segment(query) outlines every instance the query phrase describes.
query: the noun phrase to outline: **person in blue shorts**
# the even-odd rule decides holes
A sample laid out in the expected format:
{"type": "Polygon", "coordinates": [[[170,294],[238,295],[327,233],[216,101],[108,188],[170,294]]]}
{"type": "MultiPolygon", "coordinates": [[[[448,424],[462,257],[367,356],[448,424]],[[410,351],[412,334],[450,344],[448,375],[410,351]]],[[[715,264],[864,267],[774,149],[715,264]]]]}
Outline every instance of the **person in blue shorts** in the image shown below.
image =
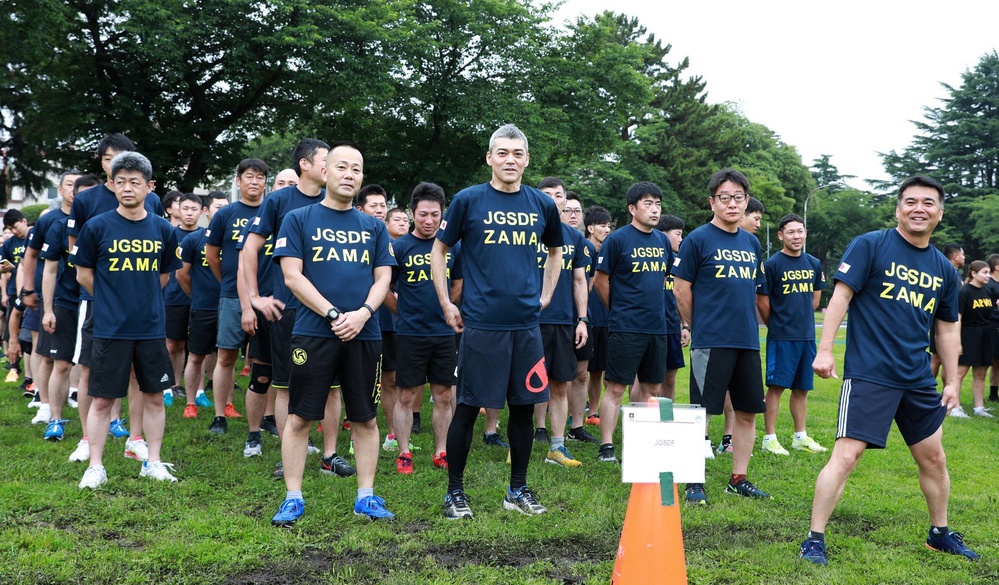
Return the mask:
{"type": "Polygon", "coordinates": [[[527,485],[527,471],[533,439],[533,405],[549,400],[548,382],[539,323],[539,312],[550,303],[561,269],[563,234],[557,207],[549,196],[521,183],[530,159],[526,135],[513,124],[506,124],[492,134],[485,159],[492,172],[490,182],[460,190],[449,207],[431,253],[432,278],[445,318],[455,332],[463,332],[458,357],[456,410],[448,432],[447,445],[449,469],[448,488],[444,503],[445,518],[473,518],[464,489],[464,474],[479,407],[499,409],[509,404],[508,439],[510,444],[511,472],[503,507],[531,515],[547,512],[527,485]],[[460,310],[451,300],[446,277],[448,251],[461,241],[463,286],[460,310]],[[543,244],[549,248],[544,273],[538,270],[537,245],[543,244]]]}
{"type": "Polygon", "coordinates": [[[814,386],[811,364],[815,356],[815,335],[814,312],[818,307],[825,280],[821,265],[815,257],[803,252],[807,235],[802,218],[795,214],[787,214],[778,222],[778,237],[783,247],[763,264],[767,282],[757,290],[757,307],[764,323],[768,326],[766,360],[766,383],[768,387],[766,396],[765,433],[761,446],[762,452],[786,456],[790,454],[780,443],[775,434],[781,396],[785,389],[791,388],[790,408],[794,426],[794,434],[791,445],[793,449],[816,453],[828,450],[807,434],[806,427],[808,394],[814,386]]]}
{"type": "Polygon", "coordinates": [[[91,218],[81,231],[73,248],[71,259],[77,270],[77,280],[94,298],[94,313],[100,316],[94,323],[89,392],[92,399],[88,420],[88,434],[90,442],[90,464],[79,484],[80,488],[96,489],[108,480],[102,459],[114,400],[125,396],[133,367],[139,388],[148,448],[147,460],[143,462],[140,475],[161,481],[177,481],[170,471],[171,465],[160,460],[165,424],[163,392],[173,384],[173,373],[165,342],[165,307],[161,291],[170,274],[178,265],[176,236],[168,221],[144,209],[144,201],[152,189],[152,168],[148,159],[137,152],[122,152],[111,161],[109,176],[120,204],[117,209],[91,218]]]}
{"type": "Polygon", "coordinates": [[[929,241],[943,214],[945,191],[935,179],[916,175],[902,182],[896,195],[896,227],[859,236],[849,244],[837,269],[833,294],[824,319],[822,337],[812,369],[822,378],[837,377],[832,344],[849,309],[844,370],[836,439],[830,458],[816,480],[809,533],[800,548],[799,557],[816,564],[826,565],[825,529],[849,477],[867,448],[884,449],[893,418],[917,465],[920,485],[926,500],[931,527],[925,543],[928,548],[976,560],[980,557],[964,543],[963,536],[948,527],[948,505],[950,482],[942,440],[942,424],[947,411],[959,405],[958,355],[960,346],[958,294],[961,279],[945,257],[929,241]],[[945,376],[943,394],[938,394],[927,351],[929,328],[936,328],[939,353],[945,376]]]}
{"type": "MultiPolygon", "coordinates": [[[[690,327],[681,324],[674,291],[675,278],[671,271],[666,280],[664,293],[667,327],[667,345],[666,372],[663,384],[663,396],[671,399],[675,398],[676,378],[678,370],[685,367],[682,348],[688,346],[690,342],[690,327]]],[[[675,215],[667,214],[661,217],[657,229],[665,234],[669,240],[674,255],[678,252],[683,239],[683,232],[685,225],[682,219],[675,215]]]]}
{"type": "Polygon", "coordinates": [[[353,513],[372,520],[394,518],[382,498],[373,493],[379,448],[379,432],[376,419],[375,395],[381,357],[381,338],[375,313],[388,292],[395,262],[385,222],[365,214],[351,206],[363,179],[363,157],[357,145],[341,142],[331,147],[326,158],[326,187],[324,201],[291,211],[285,217],[275,243],[275,257],[289,287],[301,304],[297,311],[291,341],[291,371],[288,414],[281,445],[286,496],[271,524],[290,527],[304,514],[302,489],[309,430],[314,422],[325,418],[327,401],[340,399],[340,392],[332,392],[334,382],[339,382],[354,441],[358,487],[353,513]]]}
{"type": "MultiPolygon", "coordinates": [[[[761,244],[754,235],[739,227],[744,218],[749,196],[749,181],[740,171],[725,169],[714,173],[709,182],[709,203],[713,213],[712,221],[690,232],[681,246],[674,267],[674,291],[682,323],[691,327],[690,378],[691,403],[704,406],[709,416],[723,414],[727,392],[731,398],[734,414],[732,473],[725,491],[746,497],[769,499],[770,495],[756,487],[747,478],[748,466],[755,439],[755,416],[765,410],[756,304],[756,290],[764,281],[761,244]]],[[[686,490],[687,502],[705,504],[707,499],[703,484],[688,484],[686,490]]]]}
{"type": "Polygon", "coordinates": [[[639,182],[629,188],[625,199],[633,221],[609,235],[600,250],[593,285],[609,314],[608,327],[609,335],[605,391],[600,408],[601,444],[598,455],[598,462],[617,463],[613,441],[625,388],[637,378],[641,386],[640,402],[661,394],[666,369],[667,331],[664,295],[663,290],[673,262],[672,247],[666,235],[656,229],[660,219],[662,193],[658,186],[649,182],[639,182]]]}

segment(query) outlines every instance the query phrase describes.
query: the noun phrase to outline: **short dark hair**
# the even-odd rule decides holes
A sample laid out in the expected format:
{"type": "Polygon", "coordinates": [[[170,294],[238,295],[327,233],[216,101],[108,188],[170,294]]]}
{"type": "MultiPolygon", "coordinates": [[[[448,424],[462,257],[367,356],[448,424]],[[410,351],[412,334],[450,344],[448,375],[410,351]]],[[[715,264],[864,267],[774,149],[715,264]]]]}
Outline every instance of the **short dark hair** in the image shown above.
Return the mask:
{"type": "Polygon", "coordinates": [[[565,189],[564,182],[560,178],[553,176],[549,176],[541,180],[538,184],[537,189],[541,190],[549,188],[561,187],[564,193],[565,189]]]}
{"type": "Polygon", "coordinates": [[[791,213],[784,216],[779,220],[778,225],[778,232],[782,232],[785,226],[789,223],[796,222],[804,224],[804,220],[801,216],[791,213]]]}
{"type": "Polygon", "coordinates": [[[750,196],[748,199],[745,214],[748,215],[752,213],[759,213],[762,215],[765,211],[764,206],[760,200],[750,196]]]}
{"type": "Polygon", "coordinates": [[[183,192],[176,190],[172,190],[162,196],[161,202],[164,210],[170,208],[174,202],[179,202],[182,196],[183,196],[183,192]]]}
{"type": "Polygon", "coordinates": [[[387,203],[388,197],[386,190],[380,184],[369,184],[362,187],[355,198],[355,205],[358,207],[362,207],[366,204],[368,196],[375,195],[380,195],[385,198],[387,203]]]}
{"type": "Polygon", "coordinates": [[[393,215],[400,214],[404,215],[408,218],[408,213],[404,208],[400,207],[396,207],[389,210],[386,214],[386,221],[390,219],[393,215]]]}
{"type": "Polygon", "coordinates": [[[575,200],[573,201],[578,201],[582,206],[582,202],[579,196],[576,192],[572,191],[567,191],[566,194],[566,201],[575,200]]]}
{"type": "Polygon", "coordinates": [[[111,161],[110,176],[112,178],[122,171],[132,171],[140,173],[147,182],[152,180],[152,165],[148,158],[138,152],[132,151],[121,152],[111,161]]]}
{"type": "Polygon", "coordinates": [[[63,181],[68,176],[76,175],[81,176],[85,174],[83,171],[76,169],[71,169],[61,173],[59,179],[58,184],[61,185],[63,181]]]}
{"type": "Polygon", "coordinates": [[[118,153],[133,151],[137,151],[135,144],[123,134],[119,133],[106,134],[99,142],[96,151],[97,157],[102,157],[108,150],[112,150],[118,153]]]}
{"type": "Polygon", "coordinates": [[[948,260],[952,260],[956,255],[959,252],[963,250],[963,248],[960,244],[956,243],[950,243],[945,245],[942,251],[945,256],[948,260]]]}
{"type": "Polygon", "coordinates": [[[363,154],[362,150],[358,144],[352,141],[344,140],[339,140],[341,141],[336,141],[331,144],[328,149],[330,151],[340,147],[348,147],[358,151],[363,154]]]}
{"type": "Polygon", "coordinates": [[[656,229],[663,232],[671,231],[677,229],[684,229],[685,223],[680,217],[672,214],[663,214],[661,217],[656,229]]]}
{"type": "Polygon", "coordinates": [[[203,207],[209,207],[213,200],[220,199],[224,200],[228,202],[229,200],[229,195],[221,190],[216,190],[211,192],[206,195],[201,196],[202,203],[203,207]]]}
{"type": "Polygon", "coordinates": [[[932,178],[924,175],[915,175],[905,180],[899,187],[896,197],[896,206],[900,204],[904,191],[912,186],[921,186],[933,188],[938,194],[940,205],[943,206],[946,194],[944,188],[939,182],[932,178]]]}
{"type": "Polygon", "coordinates": [[[78,193],[82,190],[88,188],[99,185],[101,182],[97,176],[92,174],[87,174],[77,178],[73,185],[74,194],[78,193]]]}
{"type": "Polygon", "coordinates": [[[583,222],[585,228],[592,225],[609,224],[612,222],[612,216],[606,208],[598,205],[594,205],[587,209],[584,215],[583,222]]]}
{"type": "Polygon", "coordinates": [[[297,143],[292,153],[293,163],[293,168],[297,175],[301,177],[302,171],[299,161],[304,158],[311,161],[319,149],[325,149],[330,150],[329,145],[321,140],[315,139],[303,139],[297,143]]]}
{"type": "Polygon", "coordinates": [[[442,213],[445,205],[445,193],[442,187],[432,182],[420,182],[413,190],[411,195],[410,210],[414,212],[419,202],[426,201],[440,203],[442,213]]]}
{"type": "Polygon", "coordinates": [[[236,172],[237,177],[241,176],[246,170],[251,169],[264,175],[265,177],[269,175],[269,167],[263,160],[256,158],[248,158],[240,161],[237,167],[236,172]]]}
{"type": "Polygon", "coordinates": [[[178,203],[181,204],[186,201],[194,202],[200,206],[205,207],[200,197],[193,193],[185,193],[179,198],[178,203]]]}
{"type": "Polygon", "coordinates": [[[744,189],[747,195],[749,195],[750,189],[749,182],[744,174],[734,169],[728,168],[715,172],[709,180],[709,196],[713,197],[722,183],[730,181],[739,185],[744,189]]]}
{"type": "Polygon", "coordinates": [[[655,198],[662,199],[662,192],[658,186],[651,182],[644,181],[633,184],[628,190],[626,197],[628,206],[635,205],[642,199],[647,196],[651,196],[655,198]]]}
{"type": "Polygon", "coordinates": [[[4,227],[9,228],[13,227],[16,224],[25,219],[25,217],[21,210],[17,209],[10,209],[5,212],[3,219],[3,223],[4,227]]]}
{"type": "Polygon", "coordinates": [[[986,261],[991,270],[995,271],[998,266],[999,268],[999,254],[993,254],[987,257],[986,261]]]}

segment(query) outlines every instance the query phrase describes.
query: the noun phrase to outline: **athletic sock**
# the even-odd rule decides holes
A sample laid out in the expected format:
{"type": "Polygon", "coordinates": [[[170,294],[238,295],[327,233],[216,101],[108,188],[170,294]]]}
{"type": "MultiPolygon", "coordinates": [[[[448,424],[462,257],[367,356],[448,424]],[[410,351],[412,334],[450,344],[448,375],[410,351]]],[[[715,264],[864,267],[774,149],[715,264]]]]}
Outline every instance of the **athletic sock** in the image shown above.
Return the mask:
{"type": "Polygon", "coordinates": [[[824,532],[818,532],[809,530],[807,538],[810,539],[815,539],[824,542],[824,532]]]}
{"type": "Polygon", "coordinates": [[[357,493],[357,499],[360,500],[367,497],[375,495],[373,488],[358,488],[357,493]]]}
{"type": "Polygon", "coordinates": [[[730,445],[732,442],[732,435],[728,434],[724,434],[721,441],[721,444],[726,445],[730,445]]]}
{"type": "Polygon", "coordinates": [[[563,437],[551,437],[551,445],[550,450],[554,450],[560,446],[564,446],[565,438],[563,437]]]}
{"type": "Polygon", "coordinates": [[[286,499],[293,499],[304,500],[301,490],[297,490],[293,491],[289,489],[286,493],[286,499]]]}
{"type": "Polygon", "coordinates": [[[990,400],[992,400],[999,399],[999,386],[990,386],[990,397],[989,395],[990,400]]]}
{"type": "Polygon", "coordinates": [[[416,424],[421,422],[421,416],[419,412],[414,412],[413,415],[413,420],[416,424]]]}
{"type": "Polygon", "coordinates": [[[946,535],[949,531],[949,526],[941,526],[939,527],[935,526],[931,526],[931,531],[930,529],[931,534],[936,535],[946,535]]]}
{"type": "Polygon", "coordinates": [[[729,484],[734,486],[740,482],[747,479],[747,474],[731,474],[731,476],[729,484]]]}
{"type": "Polygon", "coordinates": [[[254,440],[260,441],[261,437],[261,432],[259,431],[250,431],[248,434],[248,440],[254,440]]]}
{"type": "Polygon", "coordinates": [[[795,432],[794,435],[794,439],[802,440],[806,438],[807,438],[807,434],[806,430],[801,432],[795,432]]]}
{"type": "Polygon", "coordinates": [[[776,434],[767,434],[763,436],[763,441],[772,441],[777,439],[776,434]]]}

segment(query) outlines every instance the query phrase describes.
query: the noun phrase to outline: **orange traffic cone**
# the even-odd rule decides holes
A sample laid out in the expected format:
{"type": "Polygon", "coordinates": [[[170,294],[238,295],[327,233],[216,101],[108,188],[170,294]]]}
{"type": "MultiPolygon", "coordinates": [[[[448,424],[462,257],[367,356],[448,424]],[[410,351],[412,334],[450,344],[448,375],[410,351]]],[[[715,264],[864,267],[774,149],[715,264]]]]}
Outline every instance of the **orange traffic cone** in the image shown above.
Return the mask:
{"type": "Polygon", "coordinates": [[[663,474],[670,476],[669,485],[660,485],[651,483],[633,484],[611,581],[611,585],[687,584],[687,578],[677,488],[672,482],[672,474],[663,474]],[[668,500],[669,493],[664,491],[672,488],[672,505],[663,505],[668,500]]]}

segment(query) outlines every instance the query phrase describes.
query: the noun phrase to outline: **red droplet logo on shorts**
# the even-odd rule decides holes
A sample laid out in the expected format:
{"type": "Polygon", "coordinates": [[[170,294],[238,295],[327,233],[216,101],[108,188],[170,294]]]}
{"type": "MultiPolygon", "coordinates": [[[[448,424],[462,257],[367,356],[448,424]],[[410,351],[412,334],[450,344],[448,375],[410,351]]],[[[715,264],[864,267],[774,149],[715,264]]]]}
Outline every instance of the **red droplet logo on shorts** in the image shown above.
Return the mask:
{"type": "Polygon", "coordinates": [[[544,356],[540,361],[529,371],[525,379],[525,385],[528,390],[533,393],[541,393],[548,387],[548,379],[546,369],[544,356]],[[537,380],[537,384],[533,383],[537,380]]]}

